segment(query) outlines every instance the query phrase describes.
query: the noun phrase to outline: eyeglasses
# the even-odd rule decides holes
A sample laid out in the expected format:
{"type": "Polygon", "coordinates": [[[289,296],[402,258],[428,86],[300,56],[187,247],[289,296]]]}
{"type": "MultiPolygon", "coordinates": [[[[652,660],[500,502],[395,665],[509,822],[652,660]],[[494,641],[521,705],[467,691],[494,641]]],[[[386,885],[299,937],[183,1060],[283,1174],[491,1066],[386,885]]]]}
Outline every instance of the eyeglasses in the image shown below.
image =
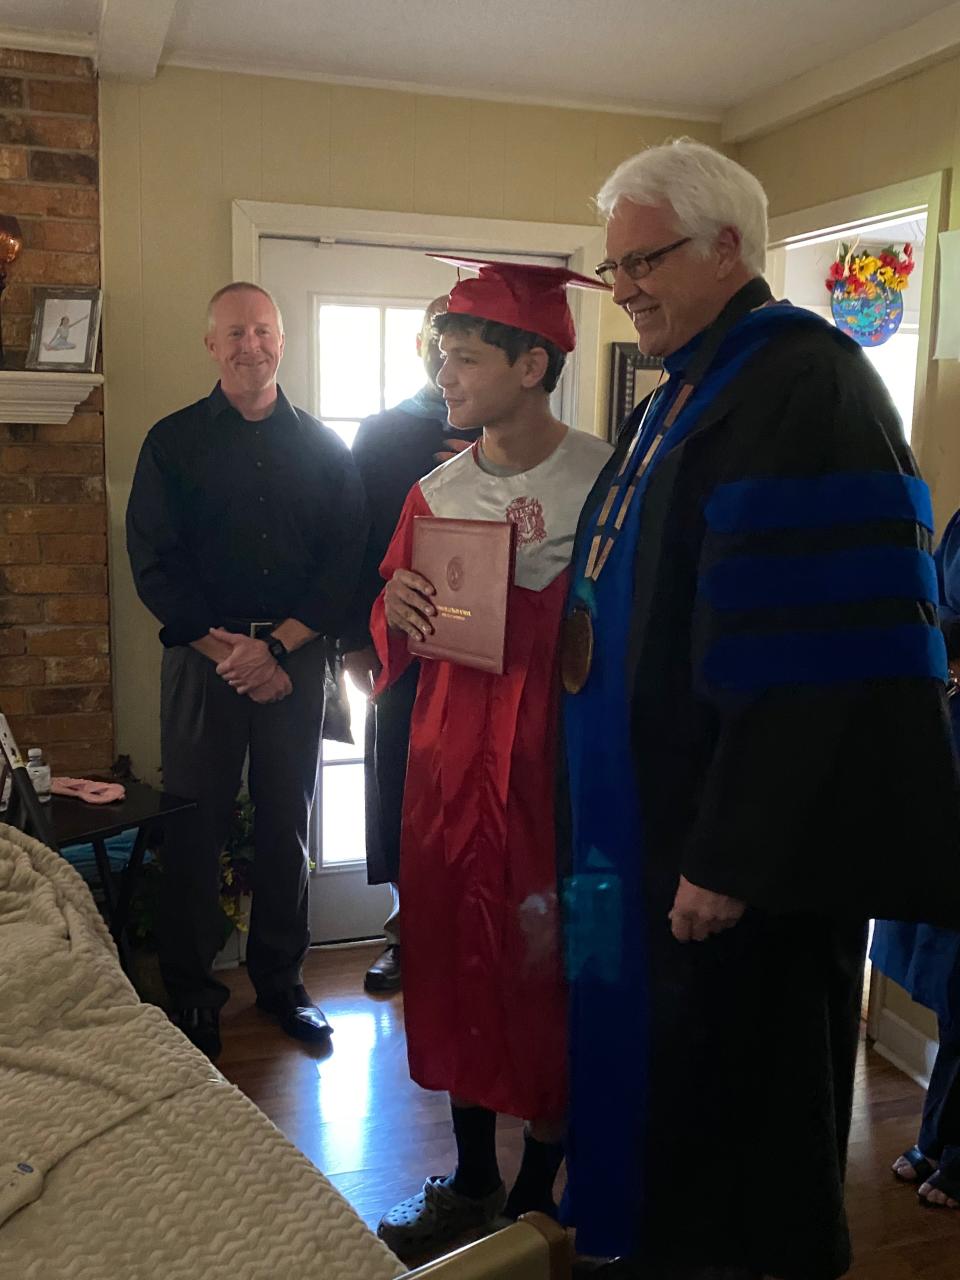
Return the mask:
{"type": "Polygon", "coordinates": [[[595,274],[606,284],[612,286],[618,269],[622,269],[631,280],[638,281],[650,274],[656,264],[666,255],[689,242],[693,237],[685,237],[666,246],[646,254],[636,252],[625,255],[619,262],[610,260],[601,263],[595,269],[595,274]]]}

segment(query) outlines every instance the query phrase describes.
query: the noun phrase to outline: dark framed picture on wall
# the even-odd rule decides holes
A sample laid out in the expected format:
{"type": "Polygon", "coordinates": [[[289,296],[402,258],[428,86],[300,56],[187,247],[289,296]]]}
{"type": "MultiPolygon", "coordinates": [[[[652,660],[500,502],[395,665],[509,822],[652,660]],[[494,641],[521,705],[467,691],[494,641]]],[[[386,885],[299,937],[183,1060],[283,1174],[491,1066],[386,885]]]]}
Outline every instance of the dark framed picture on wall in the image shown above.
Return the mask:
{"type": "Polygon", "coordinates": [[[64,372],[93,372],[95,364],[101,313],[101,292],[100,288],[47,288],[34,290],[35,305],[30,344],[25,366],[29,370],[64,372]]]}
{"type": "Polygon", "coordinates": [[[607,439],[612,443],[616,443],[617,433],[624,420],[634,408],[636,401],[636,375],[638,371],[659,371],[662,367],[661,357],[649,357],[642,354],[634,343],[610,343],[610,376],[608,406],[607,439]]]}

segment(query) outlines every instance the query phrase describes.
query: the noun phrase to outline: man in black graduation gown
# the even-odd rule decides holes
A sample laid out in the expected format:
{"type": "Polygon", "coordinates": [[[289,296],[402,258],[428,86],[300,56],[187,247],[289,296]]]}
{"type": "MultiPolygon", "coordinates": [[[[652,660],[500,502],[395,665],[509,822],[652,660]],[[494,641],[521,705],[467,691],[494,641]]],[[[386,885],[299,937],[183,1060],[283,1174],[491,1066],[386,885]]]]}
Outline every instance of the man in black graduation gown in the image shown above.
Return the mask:
{"type": "MultiPolygon", "coordinates": [[[[345,644],[344,667],[364,693],[371,689],[377,659],[367,629],[371,606],[383,587],[378,568],[389,545],[404,502],[411,488],[426,474],[477,439],[478,431],[461,431],[448,425],[446,406],[435,380],[443,361],[432,326],[433,316],[446,311],[447,295],[435,299],[426,310],[416,345],[428,377],[424,387],[408,400],[362,422],[353,446],[353,456],[365,488],[371,519],[354,633],[345,644]]],[[[411,717],[420,666],[415,662],[405,675],[369,705],[365,727],[365,816],[368,883],[394,885],[394,907],[385,925],[387,947],[366,972],[365,987],[372,992],[392,992],[401,986],[398,880],[399,870],[401,811],[411,717]]]]}
{"type": "Polygon", "coordinates": [[[667,1280],[712,1277],[836,1280],[851,1262],[842,1196],[868,917],[885,915],[955,924],[960,916],[960,794],[945,711],[945,654],[937,623],[930,500],[885,389],[858,347],[817,315],[773,300],[764,280],[767,199],[754,177],[712,148],[682,141],[626,160],[597,199],[607,219],[607,261],[598,268],[633,321],[643,353],[663,357],[667,381],[625,424],[616,453],[587,500],[578,533],[563,655],[568,840],[565,903],[571,998],[571,1104],[566,1211],[582,1253],[622,1258],[614,1273],[667,1280]]]}

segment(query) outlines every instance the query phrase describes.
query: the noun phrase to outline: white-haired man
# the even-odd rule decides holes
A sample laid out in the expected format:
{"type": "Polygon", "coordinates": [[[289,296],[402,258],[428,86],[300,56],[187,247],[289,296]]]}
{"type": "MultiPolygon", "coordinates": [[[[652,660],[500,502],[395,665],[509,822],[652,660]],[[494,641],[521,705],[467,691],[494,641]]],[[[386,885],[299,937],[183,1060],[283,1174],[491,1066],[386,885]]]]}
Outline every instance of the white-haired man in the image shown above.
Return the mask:
{"type": "Polygon", "coordinates": [[[610,1269],[619,1275],[835,1280],[851,1260],[842,1192],[868,915],[956,918],[960,885],[955,846],[960,800],[944,713],[945,656],[937,625],[929,500],[886,392],[857,346],[816,315],[773,300],[764,280],[767,199],[752,175],[710,147],[684,141],[646,151],[622,164],[600,191],[609,258],[597,269],[635,325],[641,351],[663,358],[667,380],[629,419],[581,517],[562,650],[570,842],[566,900],[572,1059],[567,1210],[583,1253],[622,1259],[610,1269]]]}
{"type": "Polygon", "coordinates": [[[210,300],[205,344],[221,375],[211,394],[156,423],[143,442],[127,512],[128,549],[138,595],[162,624],[161,745],[164,784],[169,791],[197,800],[197,810],[175,830],[172,823],[164,851],[158,946],[173,1019],[197,1046],[214,1058],[220,1050],[219,1011],[230,991],[212,975],[211,966],[224,934],[219,900],[219,856],[229,832],[245,758],[249,755],[249,787],[255,810],[253,900],[246,964],[260,1007],[296,1039],[325,1043],[332,1029],[303,986],[301,964],[308,944],[306,835],[323,723],[326,661],[322,636],[338,637],[348,623],[368,524],[362,486],[348,450],[330,429],[289,403],[275,381],[284,343],[282,319],[272,296],[255,284],[235,281],[210,300]]]}

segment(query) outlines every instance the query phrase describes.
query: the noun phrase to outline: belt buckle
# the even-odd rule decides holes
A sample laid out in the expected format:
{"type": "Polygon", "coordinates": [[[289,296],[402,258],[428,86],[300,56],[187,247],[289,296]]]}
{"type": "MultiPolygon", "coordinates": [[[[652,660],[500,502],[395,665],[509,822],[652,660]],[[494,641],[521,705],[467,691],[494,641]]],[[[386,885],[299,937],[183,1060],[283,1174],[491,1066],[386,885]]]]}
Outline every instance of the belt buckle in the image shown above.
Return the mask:
{"type": "Polygon", "coordinates": [[[275,624],[271,621],[258,621],[249,623],[249,632],[250,638],[256,639],[261,638],[261,632],[271,632],[275,624]]]}

